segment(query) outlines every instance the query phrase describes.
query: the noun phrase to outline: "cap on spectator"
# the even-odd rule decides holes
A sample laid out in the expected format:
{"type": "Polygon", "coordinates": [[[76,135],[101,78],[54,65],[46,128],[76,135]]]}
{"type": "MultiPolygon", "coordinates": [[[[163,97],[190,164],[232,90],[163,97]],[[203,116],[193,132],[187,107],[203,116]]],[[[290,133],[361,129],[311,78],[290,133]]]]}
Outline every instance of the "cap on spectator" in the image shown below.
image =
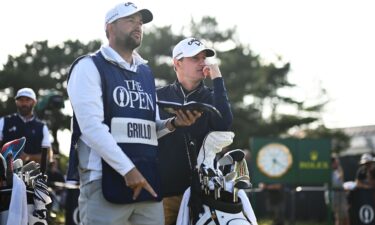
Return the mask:
{"type": "Polygon", "coordinates": [[[21,88],[23,89],[19,89],[15,98],[16,99],[18,99],[20,97],[27,97],[33,99],[35,102],[36,100],[36,95],[34,91],[30,88],[21,88]]]}
{"type": "Polygon", "coordinates": [[[127,3],[121,3],[117,5],[106,13],[105,20],[105,31],[107,25],[115,21],[120,18],[126,17],[134,14],[138,12],[141,13],[143,22],[145,24],[152,21],[153,19],[153,15],[150,10],[142,8],[138,8],[134,3],[130,2],[125,2],[127,3]]]}
{"type": "Polygon", "coordinates": [[[203,51],[206,51],[206,57],[211,57],[215,55],[215,51],[211,48],[207,48],[202,42],[195,38],[190,37],[192,38],[187,38],[181,41],[174,47],[172,56],[173,58],[178,60],[184,57],[192,57],[198,54],[203,51]]]}
{"type": "Polygon", "coordinates": [[[361,157],[359,163],[360,165],[368,163],[374,160],[373,159],[373,158],[371,154],[369,153],[364,153],[361,157]]]}

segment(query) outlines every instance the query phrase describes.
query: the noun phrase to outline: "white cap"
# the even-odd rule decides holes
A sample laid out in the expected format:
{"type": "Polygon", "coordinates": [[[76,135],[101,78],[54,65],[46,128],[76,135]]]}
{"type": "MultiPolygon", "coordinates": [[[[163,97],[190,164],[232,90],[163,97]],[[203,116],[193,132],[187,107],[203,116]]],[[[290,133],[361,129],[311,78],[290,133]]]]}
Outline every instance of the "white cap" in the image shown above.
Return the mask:
{"type": "Polygon", "coordinates": [[[138,8],[134,3],[130,2],[125,2],[127,3],[121,3],[117,5],[106,13],[105,20],[105,30],[107,25],[107,24],[111,23],[120,18],[126,17],[134,14],[138,12],[141,13],[143,22],[145,24],[153,20],[153,15],[150,10],[146,9],[138,8]]]}
{"type": "Polygon", "coordinates": [[[206,57],[211,57],[215,55],[215,51],[212,49],[206,47],[202,42],[195,38],[190,37],[192,38],[187,38],[181,41],[174,47],[173,52],[173,58],[178,60],[184,57],[192,57],[198,54],[203,51],[206,51],[206,57]]]}
{"type": "Polygon", "coordinates": [[[365,164],[370,162],[373,161],[373,158],[371,154],[369,153],[365,153],[361,156],[359,164],[365,164]]]}
{"type": "Polygon", "coordinates": [[[35,102],[36,100],[36,95],[34,91],[30,88],[21,88],[23,89],[19,89],[15,98],[16,99],[18,99],[20,97],[27,97],[33,99],[35,102]]]}

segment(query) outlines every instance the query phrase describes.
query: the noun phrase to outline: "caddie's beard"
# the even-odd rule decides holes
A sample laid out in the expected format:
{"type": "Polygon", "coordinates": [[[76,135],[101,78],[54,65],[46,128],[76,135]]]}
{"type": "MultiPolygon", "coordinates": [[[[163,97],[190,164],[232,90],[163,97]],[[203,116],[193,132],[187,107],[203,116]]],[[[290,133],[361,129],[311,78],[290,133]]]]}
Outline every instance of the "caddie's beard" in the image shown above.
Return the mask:
{"type": "Polygon", "coordinates": [[[132,37],[132,33],[131,33],[129,34],[125,37],[124,44],[127,49],[129,49],[133,50],[140,46],[142,41],[142,36],[139,41],[136,39],[132,37]]]}
{"type": "Polygon", "coordinates": [[[31,115],[32,115],[33,110],[33,106],[21,106],[17,108],[19,114],[24,117],[31,115]]]}

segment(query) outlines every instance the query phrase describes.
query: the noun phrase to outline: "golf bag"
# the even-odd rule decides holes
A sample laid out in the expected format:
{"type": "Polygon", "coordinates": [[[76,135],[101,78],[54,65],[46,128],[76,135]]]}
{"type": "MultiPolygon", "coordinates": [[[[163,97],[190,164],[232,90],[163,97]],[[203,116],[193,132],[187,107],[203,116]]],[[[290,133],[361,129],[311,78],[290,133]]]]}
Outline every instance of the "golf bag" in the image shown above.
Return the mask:
{"type": "MultiPolygon", "coordinates": [[[[195,170],[193,171],[191,187],[185,191],[177,219],[177,225],[219,225],[223,224],[232,225],[257,225],[256,217],[246,194],[244,190],[251,190],[251,185],[244,151],[238,149],[230,151],[217,158],[218,153],[225,147],[233,142],[234,132],[222,132],[216,131],[208,134],[205,139],[197,157],[195,170]]],[[[191,155],[190,158],[195,158],[191,155]]]]}
{"type": "Polygon", "coordinates": [[[42,166],[32,161],[24,165],[22,160],[17,158],[19,153],[23,150],[26,138],[22,137],[22,138],[14,140],[5,144],[2,148],[0,156],[0,225],[20,224],[25,225],[47,225],[47,211],[46,207],[51,201],[46,183],[48,178],[44,175],[46,164],[46,151],[42,151],[42,166]]]}

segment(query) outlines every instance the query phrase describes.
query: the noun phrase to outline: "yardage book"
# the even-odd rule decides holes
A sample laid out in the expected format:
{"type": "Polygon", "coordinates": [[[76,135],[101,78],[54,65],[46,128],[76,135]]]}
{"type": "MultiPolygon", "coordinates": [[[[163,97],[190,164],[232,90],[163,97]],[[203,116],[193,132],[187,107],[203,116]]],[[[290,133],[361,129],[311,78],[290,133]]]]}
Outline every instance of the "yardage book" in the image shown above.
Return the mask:
{"type": "Polygon", "coordinates": [[[166,101],[159,100],[157,103],[159,107],[160,108],[169,113],[175,114],[175,110],[179,110],[180,109],[186,111],[186,110],[193,111],[195,110],[201,112],[209,112],[215,114],[220,117],[222,117],[221,113],[213,106],[209,104],[193,101],[188,102],[183,104],[181,103],[166,101]]]}

